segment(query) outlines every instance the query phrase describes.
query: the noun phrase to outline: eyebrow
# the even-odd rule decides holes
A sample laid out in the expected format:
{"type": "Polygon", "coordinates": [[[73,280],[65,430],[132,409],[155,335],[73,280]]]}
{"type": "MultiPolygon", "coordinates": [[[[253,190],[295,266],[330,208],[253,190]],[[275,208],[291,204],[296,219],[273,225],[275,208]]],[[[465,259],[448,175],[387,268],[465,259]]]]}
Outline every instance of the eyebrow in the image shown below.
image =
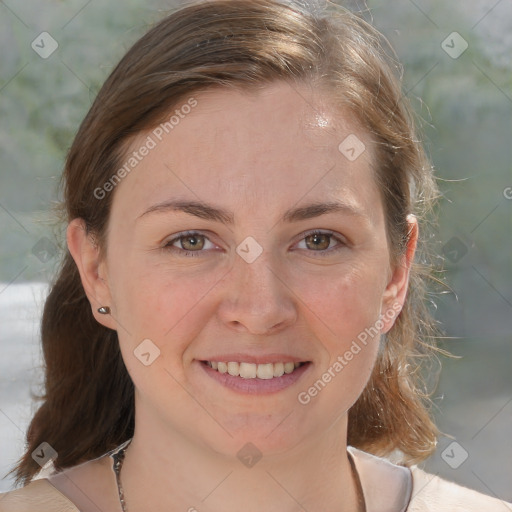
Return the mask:
{"type": "MultiPolygon", "coordinates": [[[[222,208],[199,201],[181,200],[169,200],[151,206],[140,215],[137,220],[146,215],[157,212],[183,212],[196,217],[207,220],[220,222],[227,225],[233,225],[235,220],[234,213],[222,208]]],[[[318,217],[327,214],[341,212],[351,216],[361,217],[364,220],[369,221],[367,214],[357,207],[351,204],[341,200],[327,202],[317,202],[301,207],[292,208],[286,211],[281,218],[281,222],[290,223],[296,222],[318,217]]]]}

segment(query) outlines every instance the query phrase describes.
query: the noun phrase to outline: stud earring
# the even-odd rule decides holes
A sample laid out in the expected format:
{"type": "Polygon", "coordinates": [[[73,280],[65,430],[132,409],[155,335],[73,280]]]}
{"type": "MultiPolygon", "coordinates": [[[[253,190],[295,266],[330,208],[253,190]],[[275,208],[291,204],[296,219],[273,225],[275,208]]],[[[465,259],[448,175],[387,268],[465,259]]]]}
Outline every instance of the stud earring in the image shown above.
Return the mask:
{"type": "Polygon", "coordinates": [[[110,314],[111,311],[109,307],[107,306],[103,306],[97,309],[98,313],[103,314],[110,314]]]}

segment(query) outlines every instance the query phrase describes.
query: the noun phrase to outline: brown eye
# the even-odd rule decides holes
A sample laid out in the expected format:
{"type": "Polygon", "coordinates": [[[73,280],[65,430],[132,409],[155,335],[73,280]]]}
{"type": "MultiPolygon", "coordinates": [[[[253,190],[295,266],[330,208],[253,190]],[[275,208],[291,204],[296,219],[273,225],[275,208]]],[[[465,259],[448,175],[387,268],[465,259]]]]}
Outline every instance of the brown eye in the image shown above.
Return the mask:
{"type": "Polygon", "coordinates": [[[332,232],[317,231],[315,230],[303,234],[298,246],[298,248],[310,254],[315,254],[315,256],[325,257],[332,256],[339,251],[347,248],[347,244],[343,236],[338,236],[332,232]]]}
{"type": "Polygon", "coordinates": [[[181,245],[184,250],[193,250],[197,249],[199,250],[203,249],[205,243],[203,235],[185,235],[187,236],[182,236],[177,239],[181,241],[181,245]]]}
{"type": "Polygon", "coordinates": [[[211,242],[207,236],[197,232],[185,232],[168,241],[163,248],[179,256],[200,256],[205,255],[209,252],[208,249],[214,249],[215,245],[211,242]]]}
{"type": "Polygon", "coordinates": [[[324,250],[328,249],[331,242],[332,235],[323,233],[324,234],[316,233],[305,237],[307,249],[320,250],[324,250]]]}

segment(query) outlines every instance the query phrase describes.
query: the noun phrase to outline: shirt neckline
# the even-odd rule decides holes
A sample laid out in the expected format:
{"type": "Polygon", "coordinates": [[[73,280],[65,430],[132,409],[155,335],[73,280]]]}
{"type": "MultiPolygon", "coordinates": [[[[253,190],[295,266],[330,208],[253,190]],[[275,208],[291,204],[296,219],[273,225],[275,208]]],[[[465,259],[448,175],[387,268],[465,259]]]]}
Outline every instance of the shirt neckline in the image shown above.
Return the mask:
{"type": "MultiPolygon", "coordinates": [[[[406,512],[412,496],[412,473],[409,467],[397,465],[388,460],[358,449],[352,446],[347,446],[348,455],[354,463],[361,486],[366,506],[366,512],[406,512]]],[[[130,438],[106,454],[112,459],[111,470],[115,478],[114,465],[117,459],[117,454],[131,442],[132,438],[130,438]]]]}
{"type": "Polygon", "coordinates": [[[395,464],[385,458],[379,457],[351,446],[347,446],[347,453],[353,458],[361,484],[366,505],[367,512],[406,512],[410,503],[412,496],[413,481],[411,468],[395,464]]]}

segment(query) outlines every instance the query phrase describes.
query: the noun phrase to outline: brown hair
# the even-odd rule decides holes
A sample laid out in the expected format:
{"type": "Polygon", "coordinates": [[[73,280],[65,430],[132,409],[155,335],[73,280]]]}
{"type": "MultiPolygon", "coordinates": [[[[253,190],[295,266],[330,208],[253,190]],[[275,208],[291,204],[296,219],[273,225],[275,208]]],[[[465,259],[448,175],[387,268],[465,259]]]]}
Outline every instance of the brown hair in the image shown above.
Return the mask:
{"type": "MultiPolygon", "coordinates": [[[[430,353],[436,326],[426,307],[426,278],[433,275],[426,259],[424,231],[438,192],[432,168],[416,135],[411,109],[401,91],[400,68],[389,54],[383,37],[358,16],[338,6],[321,13],[309,13],[300,7],[267,0],[216,0],[192,4],[166,17],[134,44],[107,79],[81,125],[68,155],[63,176],[66,221],[81,217],[101,247],[105,248],[105,233],[114,192],[99,200],[93,192],[109,180],[120,166],[127,144],[141,131],[155,127],[184,98],[203,89],[214,87],[256,88],[281,79],[293,84],[308,83],[328,91],[333,104],[350,110],[376,142],[377,177],[386,214],[386,226],[392,262],[399,265],[408,239],[406,216],[411,212],[418,217],[422,235],[410,276],[409,290],[404,307],[382,342],[383,346],[367,387],[349,412],[348,443],[381,456],[399,449],[406,464],[421,461],[435,449],[437,431],[429,416],[429,401],[420,378],[420,362],[430,353]]],[[[42,322],[42,342],[45,365],[45,393],[28,429],[26,452],[15,467],[16,483],[27,483],[40,468],[30,455],[41,442],[48,442],[59,454],[54,464],[57,471],[100,456],[131,437],[134,431],[134,388],[121,356],[116,332],[100,325],[93,316],[72,256],[67,251],[45,304],[42,322]]]]}

